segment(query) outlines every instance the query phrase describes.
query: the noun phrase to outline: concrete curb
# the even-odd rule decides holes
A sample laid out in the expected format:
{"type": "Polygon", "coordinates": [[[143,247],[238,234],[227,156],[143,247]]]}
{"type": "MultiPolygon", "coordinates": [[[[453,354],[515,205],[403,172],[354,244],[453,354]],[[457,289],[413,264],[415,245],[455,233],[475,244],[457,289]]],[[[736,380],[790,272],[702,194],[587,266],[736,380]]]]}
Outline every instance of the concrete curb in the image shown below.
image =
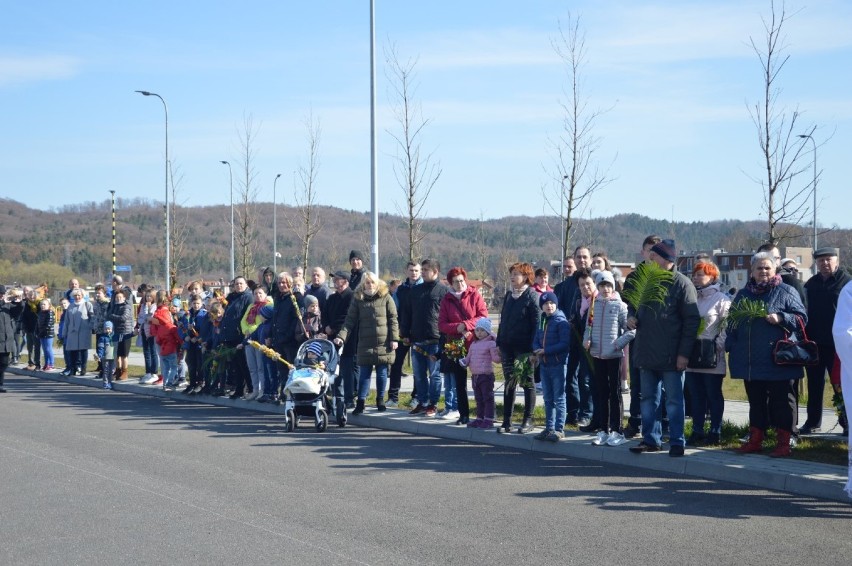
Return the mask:
{"type": "MultiPolygon", "coordinates": [[[[558,443],[535,441],[532,434],[498,434],[493,430],[484,430],[452,425],[445,421],[409,416],[406,411],[391,409],[381,413],[369,408],[363,415],[349,415],[349,424],[406,433],[554,455],[712,480],[719,480],[762,489],[766,489],[848,503],[852,502],[844,490],[848,471],[846,467],[791,459],[776,459],[761,455],[742,456],[729,451],[686,448],[686,457],[672,458],[665,452],[637,455],[627,451],[627,445],[619,447],[597,447],[590,444],[591,436],[580,433],[567,432],[564,439],[558,443]]],[[[140,385],[136,379],[113,383],[115,391],[194,403],[230,407],[266,413],[283,415],[283,406],[209,396],[189,396],[178,393],[166,393],[160,386],[140,385]]],[[[10,366],[8,373],[96,388],[102,388],[102,381],[93,377],[69,377],[56,373],[37,372],[10,366]]],[[[329,430],[337,429],[336,425],[330,423],[329,430]]]]}

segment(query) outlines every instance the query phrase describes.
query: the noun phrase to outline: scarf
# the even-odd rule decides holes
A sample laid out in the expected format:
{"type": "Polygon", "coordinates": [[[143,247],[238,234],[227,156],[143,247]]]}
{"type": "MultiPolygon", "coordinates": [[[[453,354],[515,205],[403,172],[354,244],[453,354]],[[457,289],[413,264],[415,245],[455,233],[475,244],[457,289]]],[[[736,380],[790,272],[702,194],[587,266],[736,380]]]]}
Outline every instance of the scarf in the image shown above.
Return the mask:
{"type": "Polygon", "coordinates": [[[769,292],[782,283],[781,276],[776,274],[771,277],[766,283],[757,283],[754,278],[750,278],[749,282],[747,283],[746,288],[753,294],[757,296],[765,294],[769,292]]]}
{"type": "Polygon", "coordinates": [[[591,304],[597,296],[597,292],[595,291],[588,297],[581,297],[580,315],[584,317],[589,308],[591,304]]]}
{"type": "Polygon", "coordinates": [[[513,288],[511,292],[512,293],[512,297],[513,299],[517,299],[526,291],[529,286],[525,283],[521,288],[517,290],[513,288]]]}
{"type": "Polygon", "coordinates": [[[257,317],[261,308],[266,305],[266,300],[254,302],[250,310],[246,319],[249,325],[254,325],[257,317]]]}

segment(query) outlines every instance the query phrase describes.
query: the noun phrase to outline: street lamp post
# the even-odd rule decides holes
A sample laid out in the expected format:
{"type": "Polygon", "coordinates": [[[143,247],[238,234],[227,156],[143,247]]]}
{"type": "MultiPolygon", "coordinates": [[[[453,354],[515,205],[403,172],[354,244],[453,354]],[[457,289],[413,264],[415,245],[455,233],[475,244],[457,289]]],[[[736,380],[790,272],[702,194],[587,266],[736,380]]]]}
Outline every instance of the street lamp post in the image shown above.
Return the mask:
{"type": "Polygon", "coordinates": [[[136,90],[144,96],[153,96],[159,98],[163,104],[165,115],[165,280],[166,284],[165,289],[170,295],[171,291],[170,260],[170,219],[168,205],[169,207],[169,192],[168,188],[169,174],[168,134],[168,112],[165,100],[158,94],[148,91],[136,90]]]}
{"type": "Polygon", "coordinates": [[[381,274],[379,262],[378,187],[377,178],[377,147],[376,124],[376,88],[375,33],[375,0],[370,0],[370,114],[371,158],[371,263],[372,270],[377,276],[381,274]]]}
{"type": "Polygon", "coordinates": [[[282,176],[279,172],[274,179],[273,186],[273,271],[277,281],[277,259],[278,255],[277,250],[277,199],[276,192],[277,180],[282,176]]]}
{"type": "Polygon", "coordinates": [[[230,222],[231,226],[230,247],[230,279],[232,283],[235,278],[235,251],[234,218],[233,184],[231,164],[227,161],[221,159],[220,163],[228,166],[229,171],[230,191],[230,222]]]}
{"type": "MultiPolygon", "coordinates": [[[[806,139],[810,139],[813,145],[813,171],[814,175],[813,180],[813,252],[818,248],[817,241],[817,154],[815,141],[811,134],[804,134],[802,135],[798,135],[799,138],[806,139]]],[[[816,264],[814,264],[814,274],[816,271],[816,264]]]]}
{"type": "Polygon", "coordinates": [[[112,228],[112,278],[114,278],[116,274],[116,221],[115,198],[115,190],[110,190],[111,196],[111,206],[112,228]]]}

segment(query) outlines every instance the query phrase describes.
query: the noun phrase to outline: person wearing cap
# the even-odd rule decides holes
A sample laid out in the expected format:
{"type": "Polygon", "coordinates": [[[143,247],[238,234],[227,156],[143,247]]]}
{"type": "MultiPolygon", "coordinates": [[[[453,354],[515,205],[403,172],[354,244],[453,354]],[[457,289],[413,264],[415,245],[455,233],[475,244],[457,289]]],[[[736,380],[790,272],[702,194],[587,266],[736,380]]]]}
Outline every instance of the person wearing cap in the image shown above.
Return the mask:
{"type": "MultiPolygon", "coordinates": [[[[356,363],[357,341],[357,329],[350,329],[350,334],[341,351],[339,358],[339,374],[333,386],[338,413],[335,417],[339,420],[343,418],[345,409],[355,409],[354,399],[358,368],[356,363]]],[[[328,299],[326,303],[326,309],[322,314],[322,323],[329,340],[334,340],[344,326],[347,314],[354,297],[354,292],[349,286],[349,274],[343,271],[331,273],[335,291],[328,299]]]]}
{"type": "Polygon", "coordinates": [[[566,408],[565,391],[565,373],[570,341],[570,326],[563,312],[559,310],[557,296],[551,291],[544,291],[539,298],[539,307],[542,311],[542,320],[533,340],[533,351],[540,368],[540,376],[545,407],[545,427],[534,439],[558,442],[563,438],[566,408]]]}
{"type": "Polygon", "coordinates": [[[594,412],[592,421],[583,431],[596,432],[596,436],[592,443],[597,446],[619,446],[625,442],[622,423],[623,411],[623,399],[621,393],[620,368],[622,363],[624,347],[635,337],[635,330],[626,329],[627,313],[627,306],[615,291],[615,281],[612,272],[606,270],[595,273],[595,281],[598,292],[587,313],[583,341],[583,347],[592,358],[593,370],[592,384],[594,389],[594,412]]]}
{"type": "Polygon", "coordinates": [[[349,256],[349,262],[351,269],[349,280],[349,285],[350,289],[357,289],[366,270],[365,269],[363,264],[364,260],[364,254],[358,250],[351,250],[349,256]]]}
{"type": "MultiPolygon", "coordinates": [[[[818,432],[822,425],[823,399],[826,373],[830,371],[835,358],[836,349],[832,332],[832,328],[841,291],[850,281],[850,276],[839,264],[839,249],[834,247],[824,247],[816,250],[813,255],[816,266],[817,273],[806,282],[804,287],[807,295],[807,305],[808,319],[806,330],[809,338],[817,343],[819,350],[819,363],[806,368],[808,397],[806,422],[798,431],[803,435],[818,432]]],[[[845,408],[839,418],[839,422],[845,432],[849,428],[845,408]]]]}
{"type": "Polygon", "coordinates": [[[670,425],[670,457],[684,456],[684,425],[685,417],[683,388],[684,376],[697,334],[701,317],[698,310],[696,290],[690,279],[676,269],[677,250],[673,239],[664,239],[651,247],[648,258],[662,268],[672,273],[671,281],[663,284],[665,288],[665,300],[660,303],[653,302],[640,307],[637,312],[629,312],[627,328],[636,330],[634,360],[640,369],[642,432],[643,440],[639,445],[629,448],[633,453],[657,452],[662,449],[660,410],[662,387],[666,393],[666,407],[670,425]]]}
{"type": "Polygon", "coordinates": [[[13,297],[6,295],[6,287],[0,284],[0,393],[6,393],[4,386],[4,380],[5,372],[9,365],[13,355],[17,353],[17,345],[15,339],[15,334],[18,320],[25,308],[20,296],[13,297]]]}

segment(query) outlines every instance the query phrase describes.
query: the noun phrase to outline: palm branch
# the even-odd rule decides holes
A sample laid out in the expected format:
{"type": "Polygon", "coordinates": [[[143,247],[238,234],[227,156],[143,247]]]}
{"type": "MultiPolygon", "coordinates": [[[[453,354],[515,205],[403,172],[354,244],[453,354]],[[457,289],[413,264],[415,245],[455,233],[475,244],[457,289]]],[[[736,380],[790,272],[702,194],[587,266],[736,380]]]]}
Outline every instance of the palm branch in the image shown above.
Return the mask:
{"type": "Polygon", "coordinates": [[[655,304],[664,304],[668,293],[668,288],[674,280],[674,273],[661,267],[655,263],[642,263],[636,268],[631,277],[629,287],[625,287],[621,294],[624,299],[637,313],[640,307],[655,304]]]}
{"type": "Polygon", "coordinates": [[[741,323],[748,322],[753,319],[764,318],[768,315],[764,301],[744,298],[731,305],[728,313],[727,320],[728,328],[733,330],[738,327],[741,323]]]}

